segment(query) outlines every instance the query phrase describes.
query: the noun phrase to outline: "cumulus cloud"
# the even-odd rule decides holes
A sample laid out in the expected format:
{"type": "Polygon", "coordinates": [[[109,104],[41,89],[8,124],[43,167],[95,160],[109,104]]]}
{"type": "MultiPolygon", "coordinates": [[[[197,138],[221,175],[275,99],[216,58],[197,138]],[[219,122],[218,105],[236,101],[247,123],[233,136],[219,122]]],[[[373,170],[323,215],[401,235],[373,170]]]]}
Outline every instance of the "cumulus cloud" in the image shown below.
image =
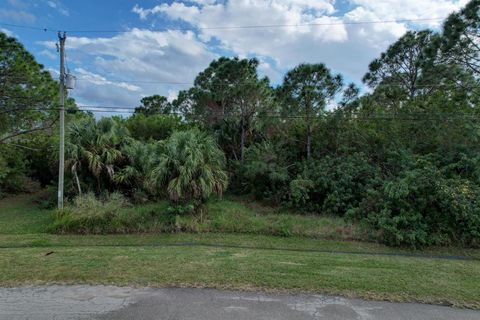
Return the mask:
{"type": "MultiPolygon", "coordinates": [[[[72,91],[73,95],[83,103],[113,106],[130,107],[138,105],[140,99],[144,96],[155,94],[161,94],[172,97],[180,90],[189,87],[198,73],[205,68],[216,55],[191,32],[170,31],[160,32],[138,29],[133,29],[110,38],[69,37],[67,45],[68,58],[72,61],[91,61],[89,64],[76,69],[75,73],[79,76],[78,88],[72,91]]],[[[54,42],[41,42],[47,48],[54,48],[54,42]]]]}
{"type": "Polygon", "coordinates": [[[350,0],[351,3],[357,7],[352,11],[361,10],[370,13],[378,19],[384,20],[401,19],[436,19],[416,22],[417,25],[427,27],[437,27],[441,24],[441,20],[451,13],[466,5],[469,0],[424,0],[420,1],[416,0],[404,0],[400,1],[394,0],[350,0]]]}
{"type": "Polygon", "coordinates": [[[76,68],[74,73],[78,77],[76,88],[71,91],[71,95],[76,98],[78,103],[81,105],[117,107],[124,107],[131,108],[138,104],[138,102],[142,95],[142,89],[139,87],[128,83],[111,81],[100,75],[86,70],[82,68],[76,68]]]}
{"type": "Polygon", "coordinates": [[[440,20],[419,21],[414,24],[402,22],[360,24],[357,22],[388,20],[413,19],[442,19],[465,4],[469,0],[407,0],[403,1],[391,0],[348,0],[349,9],[340,13],[334,0],[231,0],[227,1],[192,1],[165,3],[149,8],[143,8],[137,5],[132,10],[145,20],[152,16],[157,16],[186,22],[198,30],[199,38],[206,43],[213,41],[219,41],[219,49],[241,56],[263,56],[273,60],[267,64],[261,65],[263,71],[275,78],[281,73],[297,64],[304,62],[314,63],[322,62],[353,80],[359,81],[366,70],[369,62],[394,41],[409,29],[415,27],[439,27],[440,20]]]}
{"type": "MultiPolygon", "coordinates": [[[[359,82],[371,61],[408,30],[428,27],[436,29],[447,15],[465,5],[468,0],[346,0],[340,1],[328,0],[185,0],[184,1],[164,2],[151,7],[134,6],[132,10],[144,23],[151,19],[153,25],[166,20],[172,25],[190,26],[191,31],[170,30],[158,31],[135,29],[109,37],[88,38],[84,37],[69,37],[67,45],[68,58],[77,62],[75,72],[79,77],[78,88],[71,92],[81,104],[127,107],[137,106],[142,97],[153,94],[162,94],[173,100],[180,89],[188,88],[196,75],[221,54],[245,57],[257,57],[260,61],[259,72],[269,77],[273,83],[280,83],[285,71],[300,63],[324,63],[335,71],[344,74],[347,79],[359,82]],[[439,19],[414,22],[366,23],[359,22],[404,19],[439,19]]],[[[55,49],[54,42],[45,42],[45,48],[55,49]]],[[[58,6],[59,0],[48,0],[58,6]]]]}
{"type": "MultiPolygon", "coordinates": [[[[343,42],[347,40],[347,33],[339,18],[322,14],[333,11],[330,1],[310,1],[306,0],[298,1],[264,1],[251,0],[247,1],[231,1],[225,4],[204,5],[204,7],[188,6],[183,3],[163,4],[150,9],[149,14],[162,13],[173,19],[181,19],[199,28],[200,38],[207,43],[213,38],[220,40],[223,47],[240,55],[257,54],[273,57],[281,64],[292,65],[291,56],[296,63],[299,54],[295,54],[294,50],[313,43],[317,46],[322,43],[333,42],[343,42]],[[236,28],[231,29],[227,27],[246,26],[264,25],[260,28],[236,28]],[[307,26],[295,27],[295,25],[304,25],[307,24],[320,24],[316,26],[307,26]],[[271,28],[270,25],[283,25],[283,28],[271,28]],[[213,26],[221,26],[218,28],[210,28],[213,26]],[[309,3],[316,3],[310,7],[309,3]]],[[[143,11],[143,17],[147,13],[143,11]]]]}

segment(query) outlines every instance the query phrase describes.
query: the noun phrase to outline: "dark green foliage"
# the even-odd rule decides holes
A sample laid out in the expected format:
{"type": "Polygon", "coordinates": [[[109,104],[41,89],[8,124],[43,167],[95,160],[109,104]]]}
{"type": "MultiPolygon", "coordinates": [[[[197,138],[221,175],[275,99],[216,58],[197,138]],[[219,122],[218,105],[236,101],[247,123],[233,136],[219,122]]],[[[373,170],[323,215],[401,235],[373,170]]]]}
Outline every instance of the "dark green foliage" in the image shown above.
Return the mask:
{"type": "Polygon", "coordinates": [[[222,195],[226,189],[228,184],[228,176],[224,169],[225,161],[225,157],[212,137],[196,129],[192,130],[174,133],[165,143],[162,147],[162,151],[159,155],[158,163],[150,173],[149,178],[150,191],[167,196],[173,203],[187,203],[192,202],[196,203],[207,200],[212,195],[222,195]]]}
{"type": "Polygon", "coordinates": [[[166,213],[172,216],[182,216],[192,214],[195,212],[195,205],[191,203],[187,203],[185,204],[177,204],[171,205],[166,209],[166,213]]]}
{"type": "Polygon", "coordinates": [[[379,231],[378,236],[382,241],[390,245],[424,246],[429,245],[447,245],[458,243],[467,246],[479,245],[480,229],[480,188],[469,180],[458,177],[448,177],[443,169],[437,167],[428,156],[411,159],[411,168],[405,170],[396,177],[385,181],[381,187],[369,190],[368,194],[362,201],[358,208],[352,210],[348,213],[356,218],[362,219],[379,231]]]}
{"type": "Polygon", "coordinates": [[[115,173],[117,166],[123,158],[122,147],[128,143],[130,139],[128,131],[119,119],[113,118],[103,118],[97,122],[91,117],[86,117],[72,123],[68,126],[66,134],[66,169],[70,171],[72,175],[72,189],[76,189],[77,195],[82,193],[82,184],[89,192],[94,190],[99,194],[105,189],[110,190],[113,186],[115,173]]]}
{"type": "Polygon", "coordinates": [[[443,32],[443,36],[440,42],[440,48],[444,56],[445,60],[463,65],[474,73],[478,79],[480,75],[480,48],[479,44],[480,36],[480,21],[479,16],[480,4],[480,0],[471,0],[460,12],[454,13],[449,16],[444,23],[443,32]]]}
{"type": "Polygon", "coordinates": [[[329,214],[344,215],[350,208],[355,208],[365,195],[369,189],[375,188],[379,185],[380,175],[380,170],[369,162],[368,158],[364,154],[358,153],[354,153],[350,155],[335,157],[326,156],[320,160],[317,160],[303,163],[303,169],[296,178],[290,182],[290,197],[289,201],[290,205],[307,211],[328,213],[329,214]]]}
{"type": "Polygon", "coordinates": [[[53,127],[55,111],[51,109],[57,106],[58,88],[57,84],[52,78],[49,72],[44,70],[43,66],[37,63],[34,58],[17,40],[6,35],[0,31],[0,143],[7,142],[14,142],[20,138],[26,133],[42,130],[53,127]]]}
{"type": "MultiPolygon", "coordinates": [[[[137,204],[162,199],[170,199],[169,222],[182,231],[202,229],[190,220],[199,213],[202,221],[207,200],[226,191],[228,180],[232,194],[250,196],[318,215],[326,214],[349,218],[369,226],[375,240],[394,245],[418,246],[460,244],[466,246],[479,246],[480,144],[479,24],[479,0],[471,0],[464,9],[448,18],[441,32],[423,30],[407,32],[371,63],[363,81],[374,91],[363,94],[353,83],[344,88],[342,76],[333,72],[322,63],[301,64],[288,71],[280,85],[272,87],[268,78],[259,76],[259,60],[221,57],[215,60],[196,77],[193,87],[180,92],[177,99],[170,103],[165,97],[156,95],[142,99],[142,104],[130,119],[106,118],[97,121],[91,116],[78,116],[69,126],[67,138],[67,187],[70,195],[92,190],[98,195],[119,190],[137,204]]],[[[0,192],[19,190],[25,176],[34,177],[46,185],[54,175],[50,169],[56,154],[49,137],[30,133],[25,140],[14,138],[19,130],[29,130],[33,124],[47,124],[53,114],[46,111],[32,112],[23,109],[17,114],[0,113],[0,192]],[[13,145],[41,150],[27,154],[13,145]]],[[[16,83],[1,81],[7,92],[40,99],[43,105],[53,106],[55,83],[15,40],[2,36],[0,40],[13,48],[11,53],[0,55],[7,71],[26,73],[25,81],[16,83]]],[[[98,222],[100,233],[132,229],[131,225],[123,223],[125,208],[114,208],[97,215],[65,213],[63,226],[72,223],[93,233],[98,222]]],[[[233,221],[223,221],[217,216],[205,230],[244,231],[233,221]]],[[[286,218],[272,226],[272,233],[285,236],[296,233],[286,218]]],[[[10,107],[16,102],[1,95],[0,107],[10,107]]],[[[87,211],[102,205],[109,209],[108,202],[92,205],[87,211]]],[[[233,212],[229,219],[242,218],[233,212]]],[[[259,221],[248,218],[253,225],[259,221]]]]}
{"type": "Polygon", "coordinates": [[[22,151],[17,148],[13,146],[5,145],[0,144],[0,198],[8,193],[15,193],[23,190],[26,177],[26,162],[25,157],[22,151]]]}
{"type": "Polygon", "coordinates": [[[136,108],[134,114],[142,114],[146,116],[150,116],[160,114],[168,114],[173,111],[171,103],[167,99],[166,97],[158,95],[155,95],[143,98],[141,100],[142,105],[136,108]]]}
{"type": "Polygon", "coordinates": [[[335,75],[323,64],[300,64],[292,70],[288,72],[284,79],[283,84],[279,91],[280,98],[284,104],[284,112],[290,115],[299,115],[303,116],[306,127],[306,156],[308,160],[312,157],[312,144],[315,119],[324,112],[327,105],[341,89],[343,85],[343,80],[340,74],[335,75]]]}
{"type": "MultiPolygon", "coordinates": [[[[0,31],[0,194],[6,192],[17,192],[24,189],[23,184],[29,176],[39,180],[45,185],[51,182],[55,175],[50,172],[48,160],[52,159],[52,151],[47,144],[43,143],[54,130],[56,126],[57,114],[54,109],[58,106],[58,83],[52,79],[50,74],[42,65],[38,64],[33,56],[15,38],[9,37],[0,31]],[[50,157],[41,157],[47,155],[50,157]]],[[[72,105],[73,101],[69,98],[66,105],[72,105]]]]}
{"type": "Polygon", "coordinates": [[[247,150],[244,164],[236,163],[235,172],[237,187],[237,191],[250,192],[254,194],[259,199],[270,200],[279,203],[284,195],[288,185],[289,177],[288,167],[284,158],[279,150],[272,143],[264,142],[251,146],[247,150]]]}
{"type": "Polygon", "coordinates": [[[431,31],[409,31],[397,41],[389,47],[387,51],[381,54],[380,58],[374,60],[369,66],[369,72],[364,76],[363,81],[371,87],[379,89],[393,98],[393,94],[397,95],[396,99],[413,98],[418,94],[423,92],[423,83],[427,83],[440,79],[432,79],[433,70],[426,70],[427,66],[428,68],[426,51],[433,40],[431,39],[439,36],[431,31]]]}
{"type": "Polygon", "coordinates": [[[162,140],[166,139],[175,131],[184,129],[186,125],[182,123],[180,117],[172,115],[157,114],[146,116],[142,113],[139,114],[136,114],[126,120],[125,124],[133,138],[143,141],[147,141],[151,139],[156,140],[162,140]]]}

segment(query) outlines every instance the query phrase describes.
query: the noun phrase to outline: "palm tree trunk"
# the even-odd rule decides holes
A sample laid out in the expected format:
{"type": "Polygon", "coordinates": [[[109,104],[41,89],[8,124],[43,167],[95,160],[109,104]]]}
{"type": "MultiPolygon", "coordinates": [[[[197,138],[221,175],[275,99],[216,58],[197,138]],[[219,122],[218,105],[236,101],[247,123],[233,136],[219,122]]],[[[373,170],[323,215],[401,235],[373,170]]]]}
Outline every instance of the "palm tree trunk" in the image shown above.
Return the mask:
{"type": "Polygon", "coordinates": [[[79,178],[77,173],[76,168],[73,168],[73,172],[76,182],[78,190],[78,194],[81,195],[82,195],[82,192],[80,183],[79,178]]]}

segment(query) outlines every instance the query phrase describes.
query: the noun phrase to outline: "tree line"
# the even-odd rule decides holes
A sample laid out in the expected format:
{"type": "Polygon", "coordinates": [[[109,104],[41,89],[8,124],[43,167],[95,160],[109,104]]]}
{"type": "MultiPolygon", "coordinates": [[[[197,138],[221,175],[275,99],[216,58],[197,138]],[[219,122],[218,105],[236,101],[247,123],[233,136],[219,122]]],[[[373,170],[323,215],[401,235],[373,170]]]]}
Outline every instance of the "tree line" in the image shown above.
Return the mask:
{"type": "MultiPolygon", "coordinates": [[[[215,60],[196,77],[192,87],[179,93],[174,102],[158,95],[143,98],[132,116],[127,118],[111,117],[96,120],[91,113],[77,112],[68,115],[67,143],[68,193],[71,197],[89,191],[100,194],[119,190],[135,202],[167,198],[181,211],[199,208],[212,196],[227,192],[240,195],[252,195],[261,200],[311,213],[339,215],[363,224],[371,230],[372,238],[391,245],[423,246],[458,243],[467,246],[480,245],[480,194],[479,113],[480,75],[479,0],[472,0],[461,11],[449,15],[440,32],[425,30],[407,32],[369,65],[362,82],[370,89],[365,93],[354,84],[345,84],[343,77],[322,64],[301,64],[287,72],[281,84],[275,86],[258,72],[259,60],[222,57],[215,60]]],[[[24,187],[27,177],[47,185],[56,180],[56,83],[16,40],[0,34],[0,152],[0,188],[3,193],[18,191],[24,187]]],[[[71,98],[68,105],[75,111],[75,103],[71,98]]]]}

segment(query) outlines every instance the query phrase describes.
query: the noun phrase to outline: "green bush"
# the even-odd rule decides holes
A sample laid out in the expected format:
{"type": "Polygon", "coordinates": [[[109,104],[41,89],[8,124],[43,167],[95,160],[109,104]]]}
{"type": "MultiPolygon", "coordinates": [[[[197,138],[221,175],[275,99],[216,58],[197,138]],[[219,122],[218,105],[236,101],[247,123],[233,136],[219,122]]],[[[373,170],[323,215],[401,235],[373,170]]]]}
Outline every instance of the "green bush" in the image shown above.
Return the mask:
{"type": "Polygon", "coordinates": [[[326,214],[344,215],[348,210],[357,206],[366,194],[367,190],[375,187],[379,184],[380,178],[380,170],[370,163],[363,153],[356,153],[351,155],[338,157],[333,157],[327,156],[320,160],[314,160],[303,163],[303,169],[296,179],[290,181],[289,202],[290,206],[306,211],[328,213],[326,214]]]}
{"type": "Polygon", "coordinates": [[[432,245],[441,245],[460,244],[466,246],[478,246],[480,242],[480,188],[469,180],[458,178],[446,178],[440,169],[425,159],[419,159],[414,168],[405,171],[397,177],[385,182],[382,187],[376,190],[370,190],[358,207],[350,210],[349,215],[365,222],[379,232],[376,235],[379,240],[389,245],[403,245],[418,247],[432,245]]]}
{"type": "Polygon", "coordinates": [[[25,184],[27,179],[26,174],[27,170],[26,169],[27,164],[25,161],[23,154],[16,149],[12,147],[6,146],[0,144],[0,197],[6,194],[11,193],[16,193],[24,191],[25,184]]]}
{"type": "Polygon", "coordinates": [[[235,173],[237,188],[241,190],[245,193],[252,193],[258,199],[270,200],[277,202],[281,201],[284,197],[288,188],[289,174],[285,161],[273,143],[264,142],[251,146],[246,150],[244,164],[237,163],[235,169],[235,173]]]}
{"type": "Polygon", "coordinates": [[[147,141],[151,139],[156,140],[163,140],[168,138],[174,131],[186,129],[187,125],[182,124],[180,117],[171,115],[157,114],[147,116],[140,113],[141,114],[136,114],[128,118],[125,122],[125,124],[133,138],[142,141],[147,141]]]}

